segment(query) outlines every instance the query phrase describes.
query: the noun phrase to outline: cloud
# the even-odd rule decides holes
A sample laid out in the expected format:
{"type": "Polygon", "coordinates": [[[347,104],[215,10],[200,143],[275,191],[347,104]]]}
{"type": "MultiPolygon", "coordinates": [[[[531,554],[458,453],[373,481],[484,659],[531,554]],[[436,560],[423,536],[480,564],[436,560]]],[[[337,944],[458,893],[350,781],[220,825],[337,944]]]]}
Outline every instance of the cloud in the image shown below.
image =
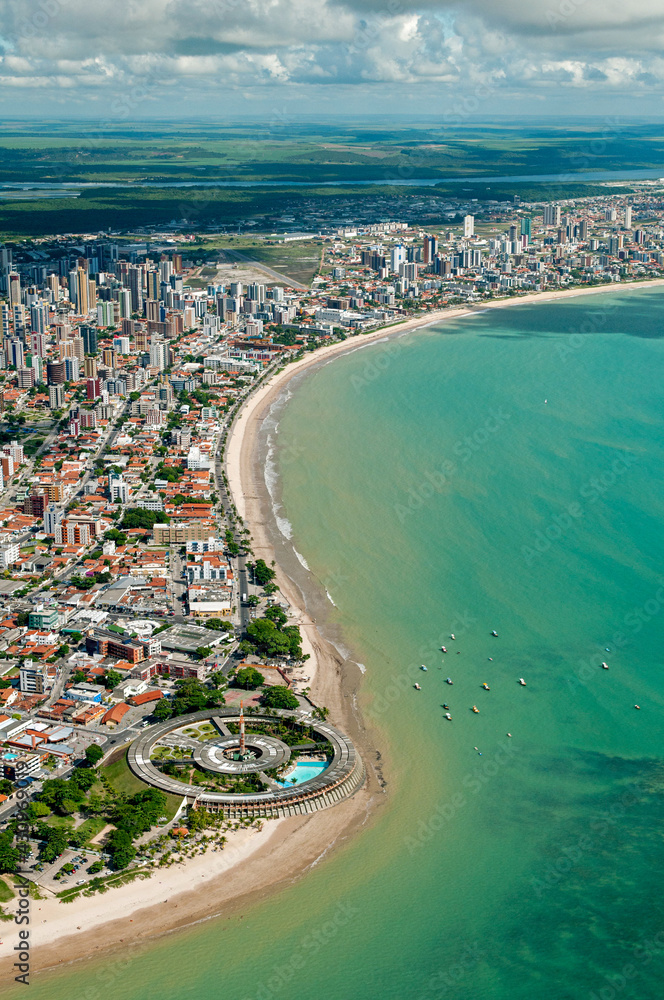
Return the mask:
{"type": "Polygon", "coordinates": [[[149,88],[151,100],[160,101],[160,92],[180,82],[178,99],[203,108],[206,96],[217,102],[220,86],[239,95],[262,89],[328,86],[367,88],[390,107],[394,94],[409,99],[435,94],[441,106],[446,95],[461,94],[469,87],[488,86],[494,96],[494,110],[506,109],[500,95],[513,102],[537,92],[560,102],[561,94],[574,90],[589,100],[608,101],[615,95],[649,95],[658,102],[664,77],[664,7],[661,0],[401,0],[188,0],[47,0],[0,0],[3,17],[0,44],[0,101],[5,87],[15,92],[70,88],[72,104],[85,102],[87,95],[105,91],[110,99],[129,88],[149,88]]]}

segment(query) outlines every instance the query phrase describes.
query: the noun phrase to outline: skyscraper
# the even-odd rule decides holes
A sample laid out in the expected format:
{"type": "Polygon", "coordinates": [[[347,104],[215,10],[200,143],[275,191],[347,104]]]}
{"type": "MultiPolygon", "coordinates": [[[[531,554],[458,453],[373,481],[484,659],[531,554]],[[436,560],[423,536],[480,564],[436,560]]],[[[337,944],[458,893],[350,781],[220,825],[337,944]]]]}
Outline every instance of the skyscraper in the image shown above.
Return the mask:
{"type": "Polygon", "coordinates": [[[625,210],[624,227],[627,229],[631,229],[632,225],[632,206],[626,206],[625,210]]]}
{"type": "Polygon", "coordinates": [[[475,219],[473,215],[468,215],[464,217],[464,238],[471,238],[474,234],[474,229],[475,219]]]}
{"type": "Polygon", "coordinates": [[[97,346],[97,328],[87,325],[82,325],[80,329],[80,333],[83,339],[84,353],[96,355],[98,349],[97,346]]]}
{"type": "Polygon", "coordinates": [[[13,306],[21,303],[21,286],[19,273],[10,273],[8,277],[8,295],[10,306],[13,306]]]}
{"type": "Polygon", "coordinates": [[[561,210],[559,206],[553,204],[549,204],[544,206],[543,217],[544,226],[559,226],[561,221],[561,210]]]}

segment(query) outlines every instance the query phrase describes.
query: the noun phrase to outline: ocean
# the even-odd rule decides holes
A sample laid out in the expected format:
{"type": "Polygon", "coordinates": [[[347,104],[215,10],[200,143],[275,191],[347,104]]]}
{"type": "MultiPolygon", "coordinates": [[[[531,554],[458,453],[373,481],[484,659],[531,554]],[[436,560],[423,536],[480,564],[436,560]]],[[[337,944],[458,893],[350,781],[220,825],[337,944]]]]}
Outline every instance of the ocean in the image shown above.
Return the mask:
{"type": "Polygon", "coordinates": [[[272,489],[284,546],[294,546],[328,607],[328,626],[365,670],[359,699],[383,759],[388,796],[374,823],[289,888],[235,918],[210,921],[104,963],[93,962],[34,980],[33,999],[174,1000],[204,996],[234,1000],[570,1000],[659,997],[664,976],[664,905],[659,875],[664,860],[663,675],[664,588],[663,491],[664,291],[616,292],[482,312],[354,350],[298,378],[270,422],[272,489]]]}

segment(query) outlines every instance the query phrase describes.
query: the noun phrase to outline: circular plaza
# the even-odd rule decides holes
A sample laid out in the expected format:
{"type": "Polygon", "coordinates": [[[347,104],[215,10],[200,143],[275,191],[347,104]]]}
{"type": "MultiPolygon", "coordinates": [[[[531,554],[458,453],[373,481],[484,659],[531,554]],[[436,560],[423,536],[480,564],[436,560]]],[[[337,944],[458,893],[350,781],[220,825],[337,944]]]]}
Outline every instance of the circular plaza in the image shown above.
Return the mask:
{"type": "Polygon", "coordinates": [[[135,775],[148,784],[185,799],[187,805],[225,814],[230,818],[305,814],[329,807],[350,796],[363,784],[365,773],[362,760],[349,738],[334,727],[313,717],[310,712],[277,710],[244,712],[223,707],[176,718],[150,728],[132,743],[128,751],[128,764],[135,775]]]}

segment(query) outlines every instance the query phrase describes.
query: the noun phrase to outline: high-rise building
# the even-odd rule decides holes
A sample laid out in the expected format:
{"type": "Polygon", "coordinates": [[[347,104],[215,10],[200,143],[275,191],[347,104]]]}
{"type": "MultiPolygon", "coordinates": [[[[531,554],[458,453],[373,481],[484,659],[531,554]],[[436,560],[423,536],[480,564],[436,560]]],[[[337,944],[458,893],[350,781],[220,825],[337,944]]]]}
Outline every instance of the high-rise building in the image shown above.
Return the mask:
{"type": "Polygon", "coordinates": [[[436,237],[432,236],[425,236],[423,246],[423,262],[426,264],[430,264],[438,251],[438,241],[436,237]]]}
{"type": "Polygon", "coordinates": [[[80,374],[80,364],[78,358],[74,357],[68,357],[64,359],[65,373],[65,377],[66,381],[74,382],[78,381],[80,374]]]}
{"type": "Polygon", "coordinates": [[[83,341],[84,353],[89,354],[96,354],[98,349],[97,346],[97,330],[95,327],[88,325],[82,325],[80,329],[80,334],[83,341]]]}
{"type": "Polygon", "coordinates": [[[561,221],[561,211],[560,206],[553,204],[548,204],[544,206],[543,215],[543,222],[545,226],[559,226],[561,221]]]}
{"type": "Polygon", "coordinates": [[[107,328],[115,325],[115,312],[114,303],[111,301],[101,301],[97,303],[97,323],[100,328],[107,328]]]}
{"type": "Polygon", "coordinates": [[[17,370],[25,367],[23,342],[16,338],[10,339],[9,361],[10,365],[13,365],[17,370]]]}
{"type": "Polygon", "coordinates": [[[132,313],[137,313],[141,316],[143,311],[143,284],[142,280],[143,274],[143,268],[134,266],[130,268],[128,275],[129,288],[131,295],[131,307],[132,313]]]}
{"type": "Polygon", "coordinates": [[[49,503],[45,510],[44,517],[44,530],[47,535],[50,535],[55,533],[56,526],[61,522],[63,514],[62,510],[52,503],[49,503]]]}
{"type": "Polygon", "coordinates": [[[469,238],[473,236],[475,231],[474,229],[475,219],[473,215],[468,215],[464,217],[464,238],[469,238]]]}
{"type": "Polygon", "coordinates": [[[624,224],[625,229],[631,229],[632,225],[632,207],[628,205],[625,209],[624,224]]]}
{"type": "Polygon", "coordinates": [[[8,295],[10,307],[21,303],[21,283],[19,274],[11,272],[8,276],[8,295]]]}
{"type": "Polygon", "coordinates": [[[63,408],[65,400],[64,390],[61,385],[49,385],[49,408],[53,410],[63,408]]]}
{"type": "Polygon", "coordinates": [[[49,386],[63,385],[66,381],[64,361],[49,361],[47,364],[47,382],[49,386]]]}
{"type": "Polygon", "coordinates": [[[85,358],[84,363],[84,373],[86,378],[94,378],[97,376],[97,372],[98,366],[96,358],[85,358]]]}
{"type": "Polygon", "coordinates": [[[122,475],[117,473],[111,473],[109,476],[109,490],[111,501],[116,502],[118,501],[125,505],[128,501],[129,497],[128,485],[125,483],[122,475]]]}
{"type": "Polygon", "coordinates": [[[522,217],[520,221],[520,235],[527,236],[529,240],[532,239],[532,222],[531,218],[527,217],[522,217]]]}
{"type": "Polygon", "coordinates": [[[35,370],[32,368],[18,368],[18,388],[23,390],[32,388],[36,383],[35,370]]]}
{"type": "Polygon", "coordinates": [[[100,397],[101,392],[100,387],[100,379],[95,377],[86,379],[86,397],[88,401],[93,401],[100,397]]]}
{"type": "Polygon", "coordinates": [[[116,354],[115,350],[110,348],[105,348],[102,352],[102,360],[104,365],[114,370],[117,362],[116,354]]]}
{"type": "Polygon", "coordinates": [[[170,361],[170,354],[168,344],[161,342],[154,342],[150,348],[150,365],[157,368],[162,371],[169,367],[170,361]]]}
{"type": "Polygon", "coordinates": [[[47,339],[44,333],[32,333],[29,337],[29,343],[31,352],[36,355],[42,358],[46,356],[47,344],[47,339]]]}
{"type": "Polygon", "coordinates": [[[47,496],[43,493],[37,493],[35,494],[30,494],[23,503],[23,513],[33,517],[43,518],[47,505],[47,496]]]}

